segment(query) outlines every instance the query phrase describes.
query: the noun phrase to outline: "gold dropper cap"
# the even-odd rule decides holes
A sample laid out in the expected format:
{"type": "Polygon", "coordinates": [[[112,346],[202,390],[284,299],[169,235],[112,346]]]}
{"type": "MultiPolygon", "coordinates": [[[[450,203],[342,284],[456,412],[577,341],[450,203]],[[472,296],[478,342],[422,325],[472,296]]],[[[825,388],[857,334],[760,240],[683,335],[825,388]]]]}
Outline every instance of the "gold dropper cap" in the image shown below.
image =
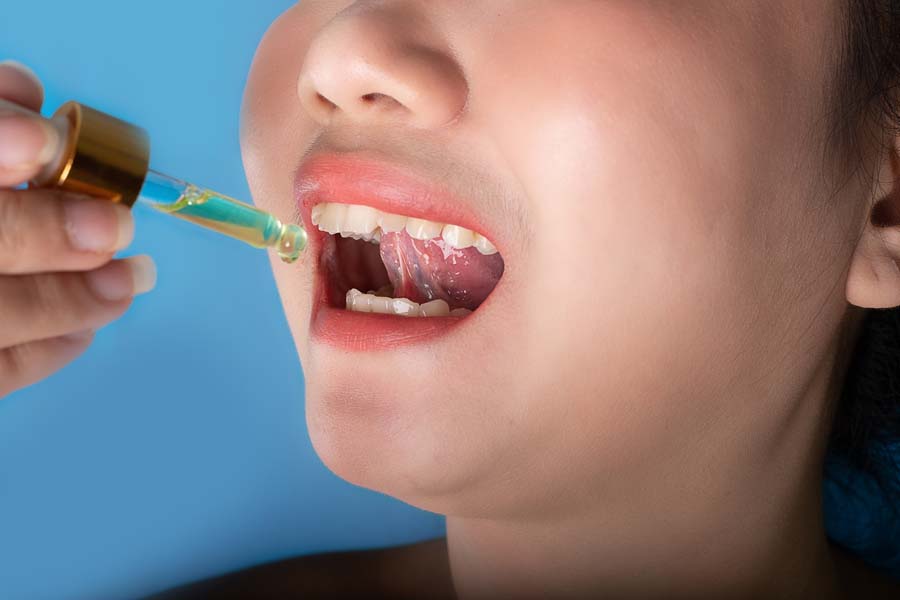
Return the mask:
{"type": "Polygon", "coordinates": [[[71,100],[61,106],[52,118],[60,131],[66,132],[61,141],[62,148],[57,158],[31,182],[34,187],[57,187],[70,191],[102,198],[131,207],[137,199],[149,169],[150,141],[147,132],[141,128],[71,100]]]}

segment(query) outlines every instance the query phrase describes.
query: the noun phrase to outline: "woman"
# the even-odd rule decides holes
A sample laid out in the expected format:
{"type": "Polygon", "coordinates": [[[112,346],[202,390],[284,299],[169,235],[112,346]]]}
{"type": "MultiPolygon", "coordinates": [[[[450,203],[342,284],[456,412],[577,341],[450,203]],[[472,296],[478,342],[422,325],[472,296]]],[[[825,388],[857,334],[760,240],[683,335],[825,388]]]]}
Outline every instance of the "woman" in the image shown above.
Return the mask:
{"type": "MultiPolygon", "coordinates": [[[[900,306],[900,135],[897,128],[900,6],[896,0],[763,1],[507,0],[452,2],[306,0],[291,8],[272,26],[258,50],[245,95],[242,151],[256,202],[267,209],[296,210],[312,233],[311,255],[301,267],[272,263],[307,380],[307,422],[317,454],[339,477],[447,516],[447,540],[408,548],[297,559],[180,590],[175,597],[207,594],[264,597],[330,591],[392,597],[897,597],[897,584],[827,540],[822,517],[822,471],[830,439],[851,455],[844,429],[873,408],[844,388],[870,312],[900,306]]],[[[153,286],[149,259],[109,262],[112,251],[130,240],[129,214],[94,200],[11,190],[3,195],[3,307],[4,384],[6,392],[44,377],[87,347],[92,330],[122,314],[131,295],[153,286]],[[50,221],[61,231],[57,239],[38,234],[50,221]]],[[[6,117],[0,124],[0,153],[7,187],[28,180],[54,140],[33,123],[6,117]]],[[[40,89],[17,70],[2,70],[2,95],[35,108],[40,89]]]]}

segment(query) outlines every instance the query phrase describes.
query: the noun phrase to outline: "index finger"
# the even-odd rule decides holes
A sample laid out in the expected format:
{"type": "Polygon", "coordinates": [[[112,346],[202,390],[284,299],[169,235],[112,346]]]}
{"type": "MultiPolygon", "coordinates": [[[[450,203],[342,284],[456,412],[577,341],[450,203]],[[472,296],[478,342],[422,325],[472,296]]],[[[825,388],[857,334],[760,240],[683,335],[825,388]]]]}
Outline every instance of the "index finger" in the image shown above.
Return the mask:
{"type": "Polygon", "coordinates": [[[44,91],[39,79],[31,69],[16,61],[8,60],[0,62],[0,97],[35,111],[39,111],[43,103],[44,91]]]}

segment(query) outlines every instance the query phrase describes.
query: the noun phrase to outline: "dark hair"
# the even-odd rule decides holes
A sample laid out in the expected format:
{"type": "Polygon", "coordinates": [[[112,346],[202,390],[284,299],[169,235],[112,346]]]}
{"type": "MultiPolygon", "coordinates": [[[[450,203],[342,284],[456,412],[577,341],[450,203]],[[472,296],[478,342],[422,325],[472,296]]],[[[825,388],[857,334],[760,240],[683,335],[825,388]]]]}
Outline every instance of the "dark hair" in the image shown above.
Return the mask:
{"type": "MultiPolygon", "coordinates": [[[[900,309],[868,309],[846,373],[840,399],[836,408],[828,452],[875,482],[900,515],[900,353],[900,309]]],[[[848,0],[847,44],[841,59],[837,90],[840,108],[835,125],[839,137],[859,161],[865,154],[865,145],[884,140],[886,133],[894,141],[900,133],[900,0],[848,0]]]]}
{"type": "Polygon", "coordinates": [[[847,0],[846,44],[840,57],[837,89],[839,110],[834,124],[846,146],[861,153],[865,144],[885,133],[895,135],[900,132],[900,95],[897,88],[900,83],[900,0],[847,0]]]}

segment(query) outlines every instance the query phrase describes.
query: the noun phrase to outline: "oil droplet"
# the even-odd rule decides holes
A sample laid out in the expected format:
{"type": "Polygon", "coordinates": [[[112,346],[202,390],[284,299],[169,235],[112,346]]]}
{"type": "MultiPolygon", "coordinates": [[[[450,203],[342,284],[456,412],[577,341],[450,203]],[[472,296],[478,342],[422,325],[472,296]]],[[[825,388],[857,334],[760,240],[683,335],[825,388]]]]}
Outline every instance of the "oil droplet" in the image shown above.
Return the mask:
{"type": "Polygon", "coordinates": [[[306,230],[299,226],[294,224],[288,224],[284,229],[277,246],[278,254],[283,262],[290,264],[296,261],[307,246],[308,240],[308,236],[306,230]]]}

